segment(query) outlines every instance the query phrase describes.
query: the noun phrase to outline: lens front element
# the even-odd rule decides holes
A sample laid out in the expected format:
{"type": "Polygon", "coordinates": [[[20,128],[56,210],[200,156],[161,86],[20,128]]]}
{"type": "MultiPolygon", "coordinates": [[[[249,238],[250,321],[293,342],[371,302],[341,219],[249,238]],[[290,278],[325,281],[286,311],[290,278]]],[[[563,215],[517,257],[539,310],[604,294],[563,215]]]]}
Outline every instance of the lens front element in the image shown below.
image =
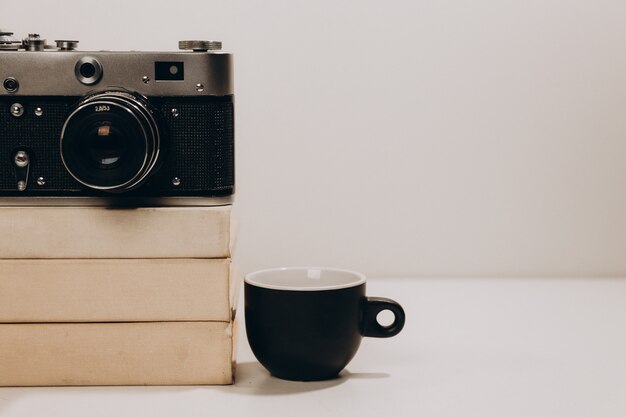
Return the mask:
{"type": "Polygon", "coordinates": [[[81,102],[78,107],[67,119],[62,132],[61,141],[61,154],[65,167],[76,180],[90,188],[108,191],[125,191],[140,185],[149,175],[155,166],[159,156],[161,142],[156,122],[148,105],[142,98],[123,92],[103,92],[89,97],[81,102]]]}
{"type": "Polygon", "coordinates": [[[89,152],[92,159],[100,169],[112,169],[118,166],[124,155],[127,145],[124,133],[118,128],[108,121],[98,122],[93,126],[92,131],[88,133],[89,152]]]}

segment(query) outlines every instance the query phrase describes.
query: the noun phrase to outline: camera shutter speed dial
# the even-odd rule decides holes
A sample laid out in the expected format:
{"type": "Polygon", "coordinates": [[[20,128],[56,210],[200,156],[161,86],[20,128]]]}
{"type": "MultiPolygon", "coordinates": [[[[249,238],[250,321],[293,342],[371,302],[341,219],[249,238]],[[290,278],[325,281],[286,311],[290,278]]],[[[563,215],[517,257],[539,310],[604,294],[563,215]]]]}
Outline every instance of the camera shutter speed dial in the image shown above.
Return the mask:
{"type": "Polygon", "coordinates": [[[55,40],[56,46],[60,51],[72,51],[76,49],[79,42],[80,41],[74,40],[55,40]]]}
{"type": "Polygon", "coordinates": [[[179,42],[179,50],[191,50],[195,52],[217,51],[222,49],[222,41],[204,40],[183,40],[179,42]]]}

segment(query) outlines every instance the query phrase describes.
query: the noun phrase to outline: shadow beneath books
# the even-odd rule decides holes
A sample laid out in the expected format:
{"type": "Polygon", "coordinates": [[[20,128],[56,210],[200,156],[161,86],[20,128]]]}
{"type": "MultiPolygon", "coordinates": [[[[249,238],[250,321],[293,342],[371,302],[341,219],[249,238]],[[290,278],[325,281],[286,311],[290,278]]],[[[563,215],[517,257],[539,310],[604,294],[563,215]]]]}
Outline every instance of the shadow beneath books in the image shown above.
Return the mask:
{"type": "Polygon", "coordinates": [[[218,389],[224,392],[236,394],[257,395],[262,396],[285,395],[316,391],[327,389],[337,386],[346,382],[350,379],[376,379],[390,377],[385,373],[352,373],[346,370],[342,371],[337,378],[331,380],[306,382],[292,381],[283,380],[270,375],[270,373],[257,362],[245,362],[237,364],[235,385],[220,387],[218,389]]]}
{"type": "Polygon", "coordinates": [[[121,395],[134,397],[143,395],[150,399],[164,395],[175,394],[185,394],[198,388],[214,390],[229,394],[264,396],[273,396],[294,394],[324,390],[338,386],[352,379],[379,379],[388,378],[390,374],[382,373],[353,373],[344,369],[337,378],[325,381],[303,382],[282,380],[274,377],[257,362],[244,362],[237,365],[236,376],[236,381],[235,385],[217,386],[120,386],[70,387],[30,387],[22,388],[0,387],[0,416],[5,414],[12,405],[28,397],[35,397],[40,404],[49,402],[56,403],[60,397],[82,397],[81,405],[87,397],[92,404],[101,402],[110,403],[111,399],[121,395]]]}
{"type": "Polygon", "coordinates": [[[164,395],[188,394],[192,388],[197,388],[197,386],[64,386],[44,387],[34,386],[36,387],[0,387],[0,416],[6,415],[12,406],[23,400],[28,403],[27,407],[33,407],[33,399],[40,407],[42,403],[51,406],[57,406],[63,398],[68,400],[64,406],[68,409],[75,407],[82,408],[83,406],[89,408],[96,404],[103,406],[110,404],[112,400],[122,397],[136,397],[145,396],[148,401],[164,395]]]}

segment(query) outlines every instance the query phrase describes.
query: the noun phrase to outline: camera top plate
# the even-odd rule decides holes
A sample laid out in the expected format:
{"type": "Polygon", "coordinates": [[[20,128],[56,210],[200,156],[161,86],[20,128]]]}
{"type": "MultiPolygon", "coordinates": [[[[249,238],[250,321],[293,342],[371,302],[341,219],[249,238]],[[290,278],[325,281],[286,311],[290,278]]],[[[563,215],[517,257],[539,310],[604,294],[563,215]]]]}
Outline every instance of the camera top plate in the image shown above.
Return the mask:
{"type": "Polygon", "coordinates": [[[0,30],[0,81],[6,81],[0,89],[0,96],[82,96],[91,91],[112,86],[123,87],[146,96],[224,96],[233,94],[232,54],[221,50],[221,42],[196,40],[178,42],[182,51],[168,52],[126,51],[78,51],[76,40],[56,40],[56,46],[49,45],[38,34],[31,34],[21,42],[14,39],[11,32],[0,30]]]}

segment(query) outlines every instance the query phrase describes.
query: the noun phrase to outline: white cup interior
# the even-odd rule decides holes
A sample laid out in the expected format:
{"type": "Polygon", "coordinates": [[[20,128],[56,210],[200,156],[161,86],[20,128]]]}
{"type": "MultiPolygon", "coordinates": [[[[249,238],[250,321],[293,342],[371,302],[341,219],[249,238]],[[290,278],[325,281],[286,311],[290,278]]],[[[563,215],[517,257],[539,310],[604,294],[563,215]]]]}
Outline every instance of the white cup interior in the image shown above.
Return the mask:
{"type": "Polygon", "coordinates": [[[245,278],[246,283],[259,287],[278,290],[303,291],[309,291],[332,290],[357,286],[365,282],[365,276],[358,272],[340,269],[317,267],[287,267],[283,268],[266,269],[250,273],[245,278]]]}

